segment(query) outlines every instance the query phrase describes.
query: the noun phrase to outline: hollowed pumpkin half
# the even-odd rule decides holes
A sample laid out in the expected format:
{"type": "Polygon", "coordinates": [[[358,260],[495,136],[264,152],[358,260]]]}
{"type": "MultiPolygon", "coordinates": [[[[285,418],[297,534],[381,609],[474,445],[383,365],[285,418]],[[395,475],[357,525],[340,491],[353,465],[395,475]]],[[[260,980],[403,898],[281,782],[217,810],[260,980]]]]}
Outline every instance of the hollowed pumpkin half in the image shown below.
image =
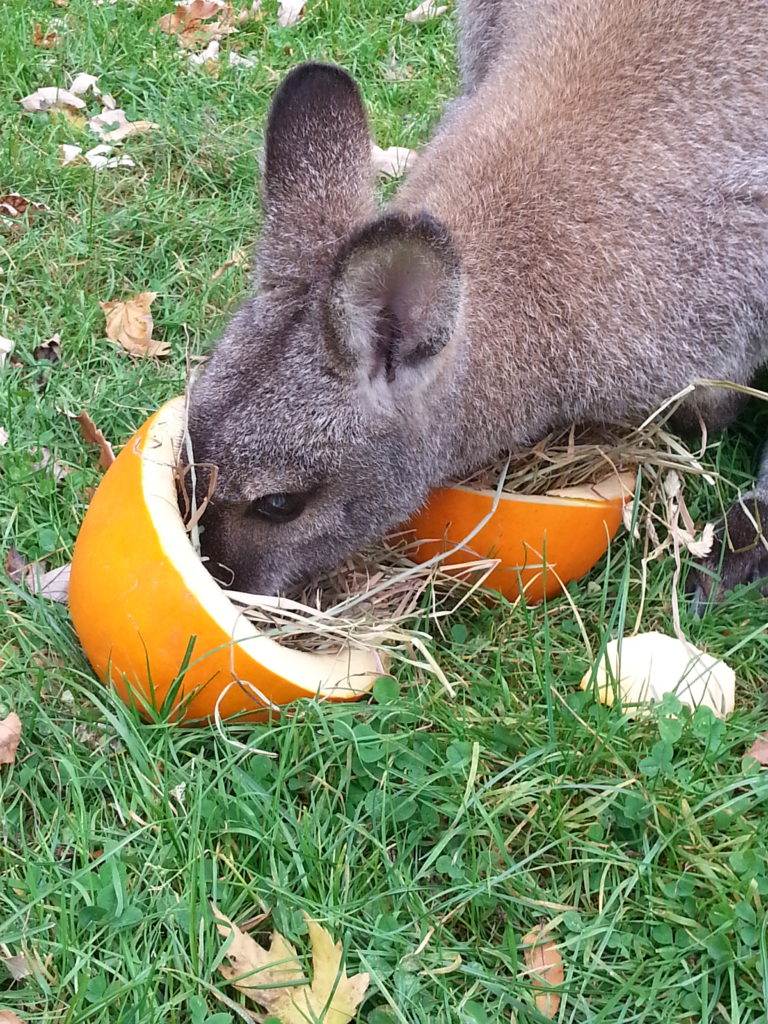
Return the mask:
{"type": "Polygon", "coordinates": [[[616,474],[597,485],[564,489],[542,497],[503,492],[492,515],[495,492],[458,486],[432,491],[425,508],[408,524],[420,541],[413,553],[414,560],[422,562],[441,552],[446,552],[445,563],[456,564],[475,558],[499,558],[499,566],[490,573],[484,585],[512,600],[524,592],[528,601],[536,602],[561,592],[563,586],[587,573],[606,552],[622,521],[623,505],[634,495],[635,473],[616,474]],[[468,536],[490,514],[489,519],[472,539],[461,547],[468,536]]]}
{"type": "Polygon", "coordinates": [[[160,707],[170,695],[179,720],[189,721],[212,718],[217,708],[223,718],[244,712],[249,719],[263,719],[270,705],[285,705],[299,698],[317,697],[334,701],[353,701],[367,692],[386,669],[375,652],[349,647],[334,655],[310,653],[288,648],[259,633],[208,573],[189,540],[178,506],[174,471],[184,431],[184,399],[179,397],[166,404],[145,423],[109,467],[90,503],[75,545],[70,582],[70,607],[74,626],[93,669],[103,681],[112,683],[126,702],[160,707]]]}

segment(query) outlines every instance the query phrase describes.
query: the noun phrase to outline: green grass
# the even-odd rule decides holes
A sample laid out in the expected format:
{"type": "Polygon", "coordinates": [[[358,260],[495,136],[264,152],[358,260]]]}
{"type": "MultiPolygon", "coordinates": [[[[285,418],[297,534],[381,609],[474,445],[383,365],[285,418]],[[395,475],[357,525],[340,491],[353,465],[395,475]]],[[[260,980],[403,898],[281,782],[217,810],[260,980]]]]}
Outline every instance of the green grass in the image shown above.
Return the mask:
{"type": "MultiPolygon", "coordinates": [[[[759,1024],[768,1003],[768,817],[768,777],[744,769],[740,756],[765,723],[766,605],[750,594],[736,594],[702,621],[683,620],[692,640],[729,661],[739,674],[738,711],[725,723],[664,704],[643,722],[629,722],[576,688],[588,664],[575,615],[564,599],[539,608],[500,606],[464,615],[433,648],[459,695],[450,701],[437,682],[403,670],[369,702],[350,707],[304,705],[280,726],[189,731],[140,723],[92,677],[65,611],[6,584],[0,592],[0,719],[13,708],[25,723],[17,764],[0,768],[0,941],[11,955],[30,950],[45,968],[16,983],[0,963],[0,1007],[13,1008],[26,1022],[191,1022],[239,1020],[216,997],[220,951],[207,900],[240,921],[270,906],[273,924],[304,949],[306,909],[344,940],[350,970],[370,970],[372,987],[358,1017],[364,1024],[537,1021],[519,942],[541,916],[555,921],[566,969],[559,1021],[759,1024]]],[[[0,371],[0,423],[10,435],[0,454],[0,526],[3,554],[12,543],[28,557],[67,561],[97,472],[96,455],[64,412],[85,409],[116,444],[184,381],[186,356],[205,350],[246,285],[246,269],[233,266],[214,281],[213,272],[258,234],[258,150],[270,93],[283,70],[307,57],[340,61],[358,74],[380,145],[421,143],[455,84],[451,20],[416,26],[401,21],[406,6],[378,0],[310,0],[301,25],[277,29],[274,3],[232,40],[241,53],[258,58],[253,70],[222,67],[217,80],[188,65],[173,39],[149,31],[171,3],[70,1],[65,9],[43,0],[0,3],[0,192],[17,191],[50,207],[26,229],[0,227],[0,333],[15,339],[21,365],[0,371]],[[66,85],[79,70],[97,74],[131,117],[157,121],[162,129],[128,141],[136,169],[99,172],[59,165],[58,144],[98,141],[63,118],[23,115],[17,99],[44,84],[66,85]],[[132,362],[105,340],[99,302],[144,290],[156,290],[156,335],[172,344],[164,363],[132,362]],[[33,25],[60,18],[61,45],[50,52],[32,46],[33,25]],[[74,471],[59,482],[33,467],[41,444],[74,471]],[[56,331],[64,357],[58,364],[36,362],[33,349],[56,331]],[[393,58],[410,70],[396,83],[385,77],[393,58]]],[[[593,644],[634,625],[640,602],[640,554],[623,537],[603,564],[570,592],[593,644]]],[[[709,461],[740,483],[747,480],[758,427],[748,422],[710,450],[709,461]]],[[[642,627],[670,631],[670,559],[651,564],[642,627]]],[[[699,523],[717,510],[716,496],[700,487],[689,498],[699,523]]]]}

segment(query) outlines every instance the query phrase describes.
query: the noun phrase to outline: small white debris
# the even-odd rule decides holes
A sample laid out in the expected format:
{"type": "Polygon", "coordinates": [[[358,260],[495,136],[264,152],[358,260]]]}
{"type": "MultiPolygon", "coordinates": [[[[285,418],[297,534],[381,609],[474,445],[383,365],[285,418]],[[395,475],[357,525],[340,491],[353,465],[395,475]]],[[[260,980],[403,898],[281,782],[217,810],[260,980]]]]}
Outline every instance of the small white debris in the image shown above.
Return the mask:
{"type": "Polygon", "coordinates": [[[97,98],[101,95],[98,85],[98,76],[91,75],[86,73],[79,73],[74,78],[70,86],[70,91],[79,97],[91,90],[97,98]]]}
{"type": "Polygon", "coordinates": [[[404,147],[392,146],[382,150],[378,145],[373,145],[371,153],[373,166],[376,173],[392,177],[398,177],[404,174],[413,164],[417,158],[417,151],[404,147]]]}
{"type": "Polygon", "coordinates": [[[135,163],[130,156],[126,155],[119,156],[111,156],[115,150],[112,146],[101,144],[84,153],[84,157],[95,170],[110,169],[114,169],[120,167],[134,167],[135,163]]]}
{"type": "Polygon", "coordinates": [[[9,357],[13,351],[14,347],[14,342],[10,339],[0,335],[0,368],[4,366],[9,357]]]}
{"type": "Polygon", "coordinates": [[[129,121],[123,109],[105,109],[99,114],[89,119],[88,124],[91,130],[102,137],[105,142],[116,144],[131,135],[160,128],[156,123],[143,120],[133,122],[129,121]]]}
{"type": "Polygon", "coordinates": [[[230,51],[228,59],[230,66],[237,67],[252,68],[256,66],[256,61],[255,59],[243,57],[235,51],[230,51]]]}
{"type": "Polygon", "coordinates": [[[61,166],[66,166],[74,162],[83,152],[82,147],[74,145],[65,144],[61,144],[59,148],[62,156],[61,162],[61,166]]]}
{"type": "Polygon", "coordinates": [[[199,54],[192,53],[188,55],[190,63],[200,66],[204,65],[207,61],[217,61],[219,57],[220,42],[214,38],[199,54]]]}
{"type": "Polygon", "coordinates": [[[297,23],[301,16],[307,0],[281,0],[278,10],[278,23],[280,27],[290,27],[297,23]]]}
{"type": "Polygon", "coordinates": [[[433,0],[425,0],[413,10],[404,15],[404,20],[414,23],[418,23],[426,21],[444,14],[448,9],[447,5],[439,5],[433,0]]]}

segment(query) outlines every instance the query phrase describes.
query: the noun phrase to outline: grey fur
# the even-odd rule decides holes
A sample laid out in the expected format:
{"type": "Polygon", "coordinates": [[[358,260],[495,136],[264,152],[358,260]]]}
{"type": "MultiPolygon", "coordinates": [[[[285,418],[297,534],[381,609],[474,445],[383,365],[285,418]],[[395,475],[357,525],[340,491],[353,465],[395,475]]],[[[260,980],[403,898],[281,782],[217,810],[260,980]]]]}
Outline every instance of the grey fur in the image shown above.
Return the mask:
{"type": "MultiPolygon", "coordinates": [[[[220,479],[202,539],[211,559],[232,569],[240,587],[272,593],[322,571],[409,517],[433,486],[573,421],[638,420],[697,377],[747,382],[768,356],[768,6],[762,0],[464,0],[460,57],[464,88],[386,212],[376,213],[365,114],[357,89],[343,72],[315,64],[294,70],[278,91],[268,125],[263,188],[266,224],[257,262],[258,295],[246,301],[227,328],[191,397],[190,422],[196,461],[217,463],[220,479]],[[254,514],[248,503],[264,494],[305,492],[306,510],[291,522],[269,523],[254,514]]],[[[711,391],[694,408],[716,429],[731,421],[741,403],[728,392],[711,391]]]]}

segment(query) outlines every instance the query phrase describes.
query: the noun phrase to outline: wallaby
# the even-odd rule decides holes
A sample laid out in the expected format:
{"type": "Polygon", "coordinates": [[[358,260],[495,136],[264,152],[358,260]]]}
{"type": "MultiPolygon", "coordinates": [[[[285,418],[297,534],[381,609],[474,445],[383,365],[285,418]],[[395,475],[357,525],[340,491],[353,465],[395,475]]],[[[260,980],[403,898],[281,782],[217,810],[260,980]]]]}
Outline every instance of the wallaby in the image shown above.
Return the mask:
{"type": "MultiPolygon", "coordinates": [[[[350,76],[336,67],[310,63],[290,71],[276,92],[267,124],[263,176],[264,229],[257,257],[255,293],[234,316],[190,396],[189,424],[196,463],[215,463],[219,476],[204,523],[203,548],[214,574],[253,592],[279,592],[337,564],[409,518],[433,487],[572,422],[638,421],[697,378],[747,383],[768,356],[768,1],[754,0],[465,0],[460,9],[460,59],[463,87],[392,202],[378,210],[373,183],[370,134],[360,93],[350,76]]],[[[725,584],[768,575],[768,548],[757,541],[759,523],[768,524],[768,464],[761,485],[729,522],[742,552],[728,553],[725,584]]],[[[736,416],[743,399],[733,390],[709,389],[689,399],[689,418],[719,430],[736,416]]]]}

